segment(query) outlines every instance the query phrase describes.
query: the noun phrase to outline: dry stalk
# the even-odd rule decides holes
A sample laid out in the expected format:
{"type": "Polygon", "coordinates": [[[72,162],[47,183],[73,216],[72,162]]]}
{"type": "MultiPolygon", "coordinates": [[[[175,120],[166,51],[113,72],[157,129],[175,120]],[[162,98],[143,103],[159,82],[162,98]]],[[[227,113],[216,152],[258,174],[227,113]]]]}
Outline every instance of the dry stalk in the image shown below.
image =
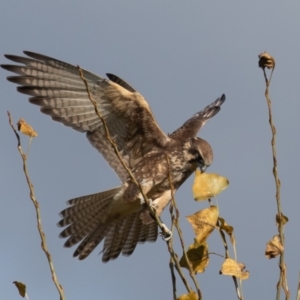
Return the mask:
{"type": "MultiPolygon", "coordinates": [[[[269,118],[269,122],[271,129],[272,135],[271,144],[272,148],[273,164],[273,175],[275,180],[276,190],[276,199],[278,215],[279,216],[278,229],[279,234],[281,243],[284,249],[285,240],[284,233],[283,214],[281,204],[280,191],[281,183],[278,174],[278,170],[276,148],[276,129],[274,125],[272,111],[272,103],[269,94],[269,88],[273,71],[275,67],[275,59],[265,52],[259,55],[259,67],[261,67],[263,71],[266,86],[265,93],[265,97],[267,102],[268,108],[269,118]],[[266,74],[266,68],[272,69],[270,78],[269,80],[266,74]]],[[[281,287],[285,293],[286,299],[290,299],[290,294],[287,282],[286,271],[286,267],[284,257],[284,250],[280,255],[279,261],[279,265],[280,273],[278,282],[277,287],[276,300],[280,300],[281,287]]]]}
{"type": "MultiPolygon", "coordinates": [[[[228,243],[227,245],[226,237],[222,229],[221,228],[221,224],[219,220],[218,219],[217,227],[220,234],[221,238],[222,239],[225,251],[225,258],[229,258],[230,257],[229,254],[228,243]]],[[[234,276],[232,276],[234,284],[238,299],[241,300],[243,299],[243,297],[238,285],[237,280],[238,279],[234,276]]]]}
{"type": "Polygon", "coordinates": [[[172,284],[173,300],[176,300],[177,298],[176,281],[176,279],[174,269],[174,263],[172,257],[170,257],[170,260],[169,265],[171,274],[172,284]]]}
{"type": "Polygon", "coordinates": [[[46,242],[46,237],[44,232],[43,232],[41,220],[41,216],[39,206],[39,204],[35,197],[34,188],[33,184],[32,184],[28,174],[27,161],[27,156],[24,154],[22,149],[19,135],[14,127],[12,120],[12,118],[10,113],[9,111],[7,112],[9,120],[9,123],[16,136],[18,143],[18,150],[22,158],[23,164],[23,169],[27,182],[30,192],[30,198],[32,201],[34,205],[36,213],[37,225],[38,230],[41,240],[41,247],[45,254],[47,258],[50,269],[52,275],[52,279],[57,289],[60,296],[60,300],[65,300],[65,298],[63,288],[59,282],[58,281],[51,255],[48,250],[46,242]]]}
{"type": "Polygon", "coordinates": [[[89,99],[93,105],[95,109],[95,112],[101,121],[103,125],[105,133],[105,137],[109,142],[113,148],[115,153],[117,156],[122,165],[128,173],[129,176],[132,181],[139,189],[143,197],[145,202],[148,207],[151,214],[162,231],[163,232],[165,232],[165,228],[162,223],[160,219],[156,214],[155,210],[150,204],[149,206],[149,201],[144,192],[140,184],[135,178],[131,171],[124,161],[117,148],[117,146],[113,139],[112,139],[108,128],[105,120],[101,115],[99,111],[97,106],[97,102],[92,98],[87,81],[84,77],[82,69],[78,66],[79,75],[83,82],[84,82],[88,96],[89,99]]]}
{"type": "MultiPolygon", "coordinates": [[[[187,280],[184,275],[180,266],[179,260],[177,255],[174,250],[173,245],[173,238],[172,238],[168,241],[167,242],[168,250],[170,254],[170,263],[171,263],[176,266],[175,267],[181,278],[188,292],[192,292],[192,290],[187,280]]],[[[170,203],[170,213],[172,222],[171,229],[172,234],[174,231],[175,223],[174,208],[173,203],[170,203]]],[[[173,280],[173,276],[171,273],[172,280],[173,290],[176,289],[176,285],[174,288],[174,284],[176,284],[177,283],[173,280]]]]}
{"type": "MultiPolygon", "coordinates": [[[[176,282],[176,278],[174,270],[175,262],[173,258],[171,252],[170,254],[170,260],[169,265],[171,274],[172,284],[172,288],[173,296],[174,300],[178,299],[177,298],[176,282]]],[[[169,207],[169,211],[171,216],[172,223],[171,225],[171,229],[170,229],[173,234],[174,231],[174,224],[173,220],[174,218],[173,211],[173,207],[172,202],[169,207]]],[[[173,250],[173,239],[171,239],[169,240],[170,246],[173,250]]],[[[169,247],[168,244],[167,246],[169,247]]]]}
{"type": "Polygon", "coordinates": [[[243,298],[240,292],[238,284],[237,279],[235,276],[232,276],[232,277],[235,287],[238,299],[241,300],[243,300],[243,298]]]}
{"type": "Polygon", "coordinates": [[[192,292],[192,290],[187,280],[184,275],[180,266],[177,254],[175,253],[171,243],[170,241],[167,242],[168,250],[175,265],[175,268],[182,280],[182,281],[186,288],[188,292],[192,292]]]}
{"type": "Polygon", "coordinates": [[[175,210],[175,215],[174,219],[172,216],[173,223],[174,223],[178,233],[180,240],[181,245],[183,252],[185,258],[189,267],[189,274],[196,288],[198,294],[199,300],[203,299],[202,298],[202,294],[198,283],[196,279],[193,271],[187,254],[185,248],[182,232],[179,221],[179,212],[174,195],[174,187],[172,183],[171,173],[171,169],[170,160],[167,154],[165,154],[168,165],[169,173],[168,171],[169,182],[171,190],[171,193],[172,205],[175,210]]]}

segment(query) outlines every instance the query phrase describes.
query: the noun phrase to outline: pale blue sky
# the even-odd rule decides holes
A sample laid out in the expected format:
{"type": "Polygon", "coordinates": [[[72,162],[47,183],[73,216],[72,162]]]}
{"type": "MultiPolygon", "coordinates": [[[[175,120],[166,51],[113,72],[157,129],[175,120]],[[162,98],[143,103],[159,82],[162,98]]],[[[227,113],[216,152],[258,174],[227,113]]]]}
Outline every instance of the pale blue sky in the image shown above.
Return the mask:
{"type": "MultiPolygon", "coordinates": [[[[264,92],[263,72],[258,68],[258,54],[266,50],[275,57],[277,63],[271,85],[274,119],[277,130],[279,174],[282,184],[282,196],[283,210],[290,220],[286,227],[286,258],[291,296],[295,297],[300,261],[298,188],[300,163],[298,158],[300,142],[299,98],[300,42],[300,1],[213,1],[200,3],[195,1],[59,1],[3,1],[0,14],[0,63],[7,63],[3,53],[22,55],[22,49],[38,52],[78,65],[100,75],[110,72],[121,76],[145,96],[151,106],[157,120],[163,130],[170,133],[191,116],[225,92],[227,99],[220,113],[206,124],[200,135],[211,143],[215,157],[213,165],[208,170],[228,177],[231,186],[218,197],[221,214],[235,229],[238,259],[246,264],[251,276],[243,285],[245,299],[274,299],[278,277],[277,259],[270,261],[264,257],[265,244],[276,232],[275,219],[276,209],[274,180],[272,176],[271,138],[264,92]]],[[[1,108],[0,129],[2,138],[0,161],[1,190],[0,231],[1,238],[0,283],[1,299],[19,299],[12,282],[18,280],[27,284],[30,300],[39,299],[47,300],[58,299],[58,294],[52,282],[45,255],[41,250],[34,210],[29,198],[14,135],[8,125],[6,111],[11,111],[15,123],[21,116],[34,126],[39,135],[32,143],[28,162],[29,170],[41,208],[44,228],[59,280],[64,287],[67,299],[172,299],[171,279],[168,265],[169,257],[165,243],[160,239],[153,244],[138,245],[131,257],[121,257],[107,264],[101,263],[100,246],[83,262],[72,257],[73,249],[64,249],[56,224],[59,220],[58,213],[65,208],[66,199],[97,192],[119,185],[119,180],[103,159],[90,145],[84,135],[52,121],[27,101],[27,97],[16,92],[15,86],[5,80],[8,72],[0,69],[1,108]]],[[[211,263],[205,273],[197,276],[205,299],[236,299],[232,278],[218,275],[222,260],[219,256],[211,256],[211,263]]],[[[193,233],[184,216],[206,207],[207,203],[195,203],[191,191],[192,177],[181,188],[176,196],[181,213],[186,245],[193,241],[193,233]]],[[[222,243],[216,231],[209,240],[210,250],[224,255],[222,243]]],[[[178,294],[185,292],[183,285],[178,283],[178,294]]],[[[164,222],[169,223],[169,214],[163,214],[164,222]]],[[[27,139],[22,137],[23,147],[27,148],[27,139]]]]}

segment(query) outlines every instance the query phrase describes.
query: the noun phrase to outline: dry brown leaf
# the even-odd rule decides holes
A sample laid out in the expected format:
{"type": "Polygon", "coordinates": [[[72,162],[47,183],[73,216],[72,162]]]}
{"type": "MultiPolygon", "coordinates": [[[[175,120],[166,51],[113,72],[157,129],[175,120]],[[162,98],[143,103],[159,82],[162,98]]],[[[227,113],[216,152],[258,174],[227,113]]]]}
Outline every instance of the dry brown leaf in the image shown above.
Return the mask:
{"type": "Polygon", "coordinates": [[[21,297],[22,295],[23,299],[26,295],[26,285],[21,282],[16,281],[12,282],[14,283],[18,290],[21,297]]]}
{"type": "Polygon", "coordinates": [[[179,300],[197,300],[199,299],[197,294],[193,291],[187,294],[182,295],[178,298],[176,299],[179,300]]]}
{"type": "Polygon", "coordinates": [[[232,276],[234,276],[241,279],[242,280],[248,279],[250,274],[250,272],[248,271],[244,271],[245,267],[245,265],[241,263],[239,263],[234,260],[230,258],[227,258],[224,262],[220,271],[220,274],[232,276]]]}
{"type": "Polygon", "coordinates": [[[218,218],[219,214],[219,210],[216,206],[212,206],[210,207],[197,212],[194,214],[186,217],[188,221],[192,226],[196,236],[195,240],[200,244],[206,240],[211,233],[215,228],[218,218]]]}
{"type": "Polygon", "coordinates": [[[35,137],[37,136],[37,132],[28,124],[26,122],[22,117],[18,122],[17,124],[18,126],[18,130],[22,132],[23,134],[31,137],[35,137]]]}
{"type": "Polygon", "coordinates": [[[263,68],[273,69],[275,66],[275,59],[269,54],[266,51],[258,55],[259,59],[259,67],[265,69],[263,68]]]}
{"type": "MultiPolygon", "coordinates": [[[[205,241],[201,244],[199,244],[196,240],[194,243],[190,245],[187,251],[187,255],[192,269],[195,274],[204,272],[209,262],[208,247],[207,243],[205,241]]],[[[180,260],[180,266],[185,268],[189,270],[189,268],[188,264],[184,255],[183,255],[180,260]]]]}
{"type": "Polygon", "coordinates": [[[220,193],[225,189],[226,189],[229,184],[229,182],[227,178],[219,175],[217,174],[202,173],[197,169],[195,172],[195,177],[193,187],[192,187],[194,198],[197,201],[201,201],[206,200],[215,196],[220,193]]]}
{"type": "Polygon", "coordinates": [[[280,222],[281,221],[284,226],[289,220],[288,217],[281,213],[281,219],[279,215],[280,214],[276,214],[276,225],[279,226],[280,222]]]}
{"type": "Polygon", "coordinates": [[[278,235],[275,235],[272,240],[271,240],[267,243],[265,252],[265,256],[270,259],[274,258],[279,255],[283,253],[284,249],[284,248],[281,243],[280,238],[278,235]]]}
{"type": "Polygon", "coordinates": [[[234,227],[227,224],[224,218],[219,217],[218,220],[219,220],[221,224],[220,225],[220,229],[225,231],[229,236],[232,244],[235,244],[236,242],[233,234],[234,228],[234,227]]]}

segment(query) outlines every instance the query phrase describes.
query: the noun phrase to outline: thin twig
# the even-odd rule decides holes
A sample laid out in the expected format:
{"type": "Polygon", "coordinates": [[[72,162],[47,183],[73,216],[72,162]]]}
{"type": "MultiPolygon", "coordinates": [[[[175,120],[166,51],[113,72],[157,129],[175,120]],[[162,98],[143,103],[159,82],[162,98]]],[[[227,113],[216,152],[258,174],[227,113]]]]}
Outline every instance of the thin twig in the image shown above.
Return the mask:
{"type": "Polygon", "coordinates": [[[240,292],[237,280],[238,279],[234,276],[232,276],[232,280],[233,279],[236,290],[237,296],[239,300],[243,300],[242,296],[240,292]]]}
{"type": "MultiPolygon", "coordinates": [[[[217,227],[220,234],[221,238],[222,239],[225,251],[225,258],[229,258],[229,251],[227,242],[225,234],[221,228],[221,224],[219,220],[219,218],[217,224],[216,229],[217,227]]],[[[240,291],[238,286],[236,277],[234,276],[232,276],[235,287],[235,288],[237,295],[238,299],[241,300],[243,299],[242,293],[240,291]]],[[[242,286],[241,289],[242,291],[242,286]]]]}
{"type": "Polygon", "coordinates": [[[163,232],[165,232],[165,228],[159,217],[157,215],[154,208],[150,205],[149,206],[149,201],[144,192],[143,191],[142,187],[138,181],[135,178],[133,174],[129,168],[124,161],[119,151],[115,142],[111,137],[110,133],[105,120],[101,115],[98,109],[97,103],[92,97],[89,88],[88,84],[83,74],[83,70],[78,66],[79,75],[83,82],[84,82],[88,96],[89,99],[93,105],[95,110],[95,112],[99,118],[102,122],[104,128],[105,136],[105,137],[109,142],[113,148],[115,153],[117,156],[123,167],[124,167],[133,183],[138,187],[150,212],[151,214],[162,231],[163,232]]]}
{"type": "Polygon", "coordinates": [[[180,240],[181,245],[183,252],[183,254],[189,267],[189,274],[196,288],[198,295],[199,299],[202,299],[202,295],[199,284],[198,283],[196,279],[193,271],[187,254],[185,248],[184,242],[180,225],[179,220],[179,212],[174,195],[174,187],[172,182],[171,173],[171,165],[170,160],[167,154],[165,154],[168,165],[169,172],[168,173],[168,177],[171,190],[171,193],[172,205],[175,210],[175,214],[176,214],[174,221],[175,221],[175,226],[177,230],[180,240]]]}
{"type": "MultiPolygon", "coordinates": [[[[175,268],[179,275],[186,288],[189,293],[193,291],[184,275],[180,266],[179,260],[177,255],[174,250],[173,245],[173,238],[171,238],[171,239],[167,241],[167,244],[168,250],[170,254],[170,258],[173,263],[175,266],[175,268]]],[[[171,202],[169,210],[170,210],[171,218],[172,219],[171,232],[173,233],[175,225],[175,220],[173,203],[171,202]]],[[[175,283],[172,278],[172,284],[174,284],[175,283]]],[[[171,274],[171,278],[172,276],[173,277],[172,273],[171,274]]]]}
{"type": "Polygon", "coordinates": [[[219,220],[217,221],[217,225],[216,227],[218,230],[221,236],[221,240],[222,239],[225,250],[225,258],[229,258],[230,257],[229,252],[228,245],[226,239],[226,237],[223,231],[222,229],[221,231],[221,224],[219,220]]]}
{"type": "MultiPolygon", "coordinates": [[[[174,299],[175,300],[177,299],[176,280],[176,277],[174,271],[175,262],[173,258],[171,252],[170,255],[170,260],[169,265],[171,274],[172,284],[173,297],[174,299]]],[[[174,218],[173,211],[173,207],[172,202],[169,207],[169,211],[171,216],[172,222],[171,229],[172,234],[174,229],[174,224],[173,220],[174,218]]],[[[172,238],[169,240],[170,246],[171,247],[173,248],[173,238],[172,238]]]]}
{"type": "MultiPolygon", "coordinates": [[[[263,70],[266,86],[265,95],[268,107],[269,117],[269,123],[271,128],[272,134],[271,144],[272,148],[273,162],[273,173],[275,181],[276,189],[276,200],[279,219],[278,226],[278,230],[280,238],[281,243],[284,249],[285,240],[284,233],[284,225],[282,219],[282,215],[283,217],[282,211],[280,193],[280,189],[281,185],[280,180],[278,175],[278,171],[276,149],[276,129],[273,122],[272,109],[272,105],[271,100],[269,94],[269,88],[270,82],[267,77],[266,72],[264,67],[263,70]]],[[[286,267],[284,259],[284,250],[280,255],[279,264],[280,274],[277,286],[276,300],[280,300],[280,296],[281,288],[285,291],[286,299],[290,299],[290,294],[287,282],[286,271],[286,267]]],[[[271,75],[273,73],[273,69],[272,71],[271,75]]]]}
{"type": "Polygon", "coordinates": [[[175,253],[171,243],[172,242],[168,241],[167,244],[169,252],[175,264],[175,268],[184,284],[188,292],[192,292],[192,290],[187,280],[184,275],[180,266],[177,254],[175,253]]]}
{"type": "Polygon", "coordinates": [[[174,300],[178,299],[177,298],[176,283],[176,279],[174,271],[174,262],[172,258],[171,256],[169,264],[171,275],[172,283],[173,299],[174,300]]]}
{"type": "Polygon", "coordinates": [[[47,258],[50,269],[52,275],[52,279],[57,289],[60,296],[60,300],[64,300],[65,298],[63,288],[59,282],[58,281],[57,276],[55,272],[54,266],[51,255],[48,250],[46,242],[46,237],[44,232],[43,232],[40,213],[39,204],[35,197],[33,184],[32,184],[28,174],[27,161],[27,156],[24,154],[22,149],[19,135],[14,127],[12,120],[12,118],[10,113],[9,111],[7,112],[9,120],[9,123],[17,138],[18,144],[18,150],[22,158],[23,164],[23,170],[29,187],[30,193],[30,198],[32,201],[34,205],[36,212],[37,225],[39,233],[41,240],[41,246],[47,258]]]}
{"type": "Polygon", "coordinates": [[[220,257],[225,258],[223,255],[213,252],[208,252],[207,255],[209,258],[209,255],[215,255],[220,257]]]}

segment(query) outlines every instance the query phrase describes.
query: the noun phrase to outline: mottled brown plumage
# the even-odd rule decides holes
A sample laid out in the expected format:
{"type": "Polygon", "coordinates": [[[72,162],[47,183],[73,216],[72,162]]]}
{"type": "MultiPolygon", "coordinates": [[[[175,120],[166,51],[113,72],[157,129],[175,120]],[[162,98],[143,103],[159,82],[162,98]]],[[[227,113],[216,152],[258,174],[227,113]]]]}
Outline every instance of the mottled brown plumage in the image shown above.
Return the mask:
{"type": "MultiPolygon", "coordinates": [[[[64,246],[69,247],[81,242],[73,255],[83,259],[88,256],[103,239],[103,262],[117,258],[119,254],[130,255],[134,250],[138,242],[155,241],[157,237],[157,226],[143,203],[143,198],[139,190],[131,181],[126,171],[117,157],[111,145],[106,138],[102,122],[94,111],[94,107],[89,98],[77,67],[41,54],[25,51],[26,57],[6,55],[8,59],[18,64],[14,65],[5,64],[0,67],[19,75],[8,77],[8,80],[19,85],[18,92],[30,95],[29,102],[40,106],[43,113],[50,115],[52,119],[81,132],[85,132],[90,143],[100,152],[122,181],[122,185],[110,190],[69,200],[70,207],[61,212],[62,218],[58,225],[65,227],[60,236],[68,238],[64,246]]],[[[166,135],[157,124],[150,108],[143,96],[122,79],[112,74],[107,74],[108,80],[83,69],[83,74],[100,113],[104,119],[122,157],[132,172],[159,215],[171,200],[171,190],[168,177],[169,167],[166,156],[170,158],[170,171],[175,192],[187,178],[199,167],[204,171],[212,162],[213,153],[209,143],[195,136],[200,128],[219,111],[225,99],[224,95],[196,114],[170,135],[166,135]]]]}

